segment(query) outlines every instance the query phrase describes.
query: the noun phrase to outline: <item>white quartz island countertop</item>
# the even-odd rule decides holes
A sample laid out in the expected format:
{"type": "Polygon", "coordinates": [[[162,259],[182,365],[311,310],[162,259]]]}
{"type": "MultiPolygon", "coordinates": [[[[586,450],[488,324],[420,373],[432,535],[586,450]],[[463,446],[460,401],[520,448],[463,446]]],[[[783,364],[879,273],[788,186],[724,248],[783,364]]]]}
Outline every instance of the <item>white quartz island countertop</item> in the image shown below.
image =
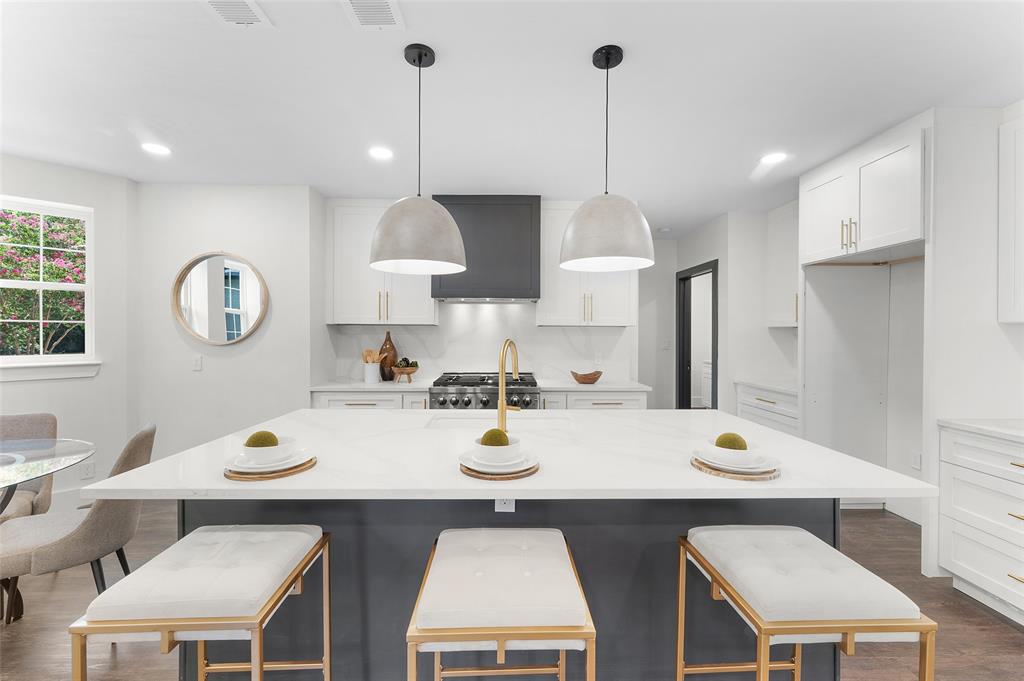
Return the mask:
{"type": "Polygon", "coordinates": [[[293,412],[86,487],[81,493],[85,498],[193,499],[591,499],[861,498],[937,496],[934,486],[716,410],[600,410],[532,411],[509,414],[509,432],[521,438],[523,450],[539,457],[540,472],[521,481],[493,482],[469,478],[459,471],[458,458],[485,429],[495,426],[494,410],[463,412],[408,410],[351,411],[302,409],[293,412]],[[261,482],[236,482],[223,477],[223,464],[238,453],[246,435],[262,428],[294,439],[319,459],[314,469],[286,478],[261,482]],[[782,476],[775,481],[753,482],[724,479],[696,471],[689,463],[692,452],[717,433],[726,431],[740,432],[762,452],[780,459],[782,476]]]}

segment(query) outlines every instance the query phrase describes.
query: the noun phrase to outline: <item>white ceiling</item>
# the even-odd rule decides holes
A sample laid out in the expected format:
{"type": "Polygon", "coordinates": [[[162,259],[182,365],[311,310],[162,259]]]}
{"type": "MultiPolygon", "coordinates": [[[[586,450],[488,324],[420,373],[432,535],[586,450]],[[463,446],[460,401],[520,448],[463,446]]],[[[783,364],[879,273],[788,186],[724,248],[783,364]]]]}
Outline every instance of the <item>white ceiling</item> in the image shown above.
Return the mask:
{"type": "Polygon", "coordinates": [[[6,152],[114,173],[142,181],[309,184],[336,197],[394,197],[415,192],[416,73],[401,57],[405,43],[426,42],[437,50],[438,64],[424,72],[424,193],[534,193],[557,199],[583,199],[602,190],[603,74],[589,63],[593,49],[611,41],[625,48],[625,62],[611,73],[611,190],[639,200],[654,228],[684,229],[728,210],[769,209],[795,197],[797,175],[877,132],[933,105],[1003,106],[1024,97],[1024,4],[983,2],[795,2],[399,2],[407,30],[369,33],[351,25],[339,1],[260,1],[274,28],[240,29],[220,23],[201,0],[137,2],[7,2],[2,3],[2,121],[0,147],[6,152]],[[784,149],[793,157],[757,183],[749,178],[761,154],[784,149]],[[174,155],[161,160],[139,150],[146,139],[171,146],[174,155]],[[393,147],[396,157],[385,164],[367,157],[370,145],[393,147]]]}

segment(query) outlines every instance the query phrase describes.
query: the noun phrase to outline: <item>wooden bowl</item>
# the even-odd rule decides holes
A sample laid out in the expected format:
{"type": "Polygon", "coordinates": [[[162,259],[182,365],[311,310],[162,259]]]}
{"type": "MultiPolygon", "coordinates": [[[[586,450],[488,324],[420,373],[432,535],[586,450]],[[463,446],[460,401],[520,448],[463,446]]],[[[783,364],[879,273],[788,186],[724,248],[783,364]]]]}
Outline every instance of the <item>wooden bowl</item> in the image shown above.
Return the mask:
{"type": "Polygon", "coordinates": [[[392,367],[395,376],[394,380],[397,384],[404,375],[408,383],[412,383],[412,375],[417,371],[419,367],[392,367]]]}
{"type": "Polygon", "coordinates": [[[596,383],[602,375],[603,371],[594,371],[589,373],[581,374],[574,371],[571,371],[572,376],[578,383],[587,385],[596,383]]]}

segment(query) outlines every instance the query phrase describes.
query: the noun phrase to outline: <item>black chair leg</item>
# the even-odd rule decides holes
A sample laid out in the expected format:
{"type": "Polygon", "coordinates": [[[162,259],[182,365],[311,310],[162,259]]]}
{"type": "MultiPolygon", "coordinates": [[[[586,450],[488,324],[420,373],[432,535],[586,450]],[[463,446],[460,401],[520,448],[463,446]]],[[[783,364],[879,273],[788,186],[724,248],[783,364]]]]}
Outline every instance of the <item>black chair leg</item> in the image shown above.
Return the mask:
{"type": "Polygon", "coordinates": [[[99,558],[90,563],[97,592],[99,595],[105,591],[106,587],[102,564],[99,558]]]}
{"type": "Polygon", "coordinates": [[[18,577],[13,577],[7,580],[6,591],[6,607],[4,613],[4,624],[9,625],[15,618],[15,612],[18,592],[17,588],[18,582],[18,577]]]}
{"type": "Polygon", "coordinates": [[[130,569],[123,546],[115,552],[119,562],[124,575],[126,576],[130,574],[130,569]]]}

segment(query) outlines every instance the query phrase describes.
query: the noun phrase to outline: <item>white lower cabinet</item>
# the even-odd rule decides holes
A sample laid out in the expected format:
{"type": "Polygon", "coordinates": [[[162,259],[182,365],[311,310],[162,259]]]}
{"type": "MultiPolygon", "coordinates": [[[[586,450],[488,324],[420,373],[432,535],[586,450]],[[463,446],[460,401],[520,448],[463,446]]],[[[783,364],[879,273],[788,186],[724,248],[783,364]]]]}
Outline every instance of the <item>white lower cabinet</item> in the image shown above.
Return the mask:
{"type": "Polygon", "coordinates": [[[317,392],[312,394],[312,407],[322,409],[426,409],[427,394],[423,392],[413,392],[409,393],[393,392],[317,392]]]}
{"type": "Polygon", "coordinates": [[[939,565],[954,575],[954,586],[977,598],[1020,624],[1024,624],[1024,444],[1011,438],[970,432],[946,423],[940,425],[940,518],[939,565]]]}
{"type": "Polygon", "coordinates": [[[647,397],[645,392],[619,392],[597,393],[585,392],[587,393],[567,393],[567,409],[647,409],[647,397]]]}
{"type": "Polygon", "coordinates": [[[737,416],[794,436],[801,437],[797,392],[779,388],[774,388],[743,382],[737,382],[737,416]]]}
{"type": "Polygon", "coordinates": [[[567,395],[564,393],[550,393],[542,392],[541,397],[541,409],[567,409],[567,395]]]}

